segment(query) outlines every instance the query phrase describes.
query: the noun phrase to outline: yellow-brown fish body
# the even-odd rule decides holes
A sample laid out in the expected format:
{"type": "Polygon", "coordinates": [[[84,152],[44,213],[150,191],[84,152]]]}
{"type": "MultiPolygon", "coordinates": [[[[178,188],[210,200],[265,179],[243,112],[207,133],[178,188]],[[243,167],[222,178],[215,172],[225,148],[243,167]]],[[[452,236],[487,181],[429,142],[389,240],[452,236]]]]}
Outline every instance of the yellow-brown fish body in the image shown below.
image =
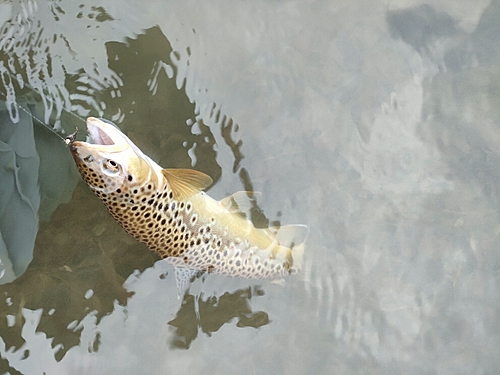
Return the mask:
{"type": "Polygon", "coordinates": [[[206,271],[228,276],[258,279],[281,279],[283,275],[290,274],[298,268],[302,256],[307,230],[306,226],[287,226],[274,232],[270,229],[258,229],[238,212],[234,199],[230,197],[218,202],[201,191],[213,182],[210,177],[198,171],[183,169],[163,169],[146,155],[114,125],[92,117],[87,119],[87,126],[92,143],[74,141],[74,136],[66,138],[82,178],[107,207],[110,213],[126,231],[175,266],[196,271],[206,271]]]}

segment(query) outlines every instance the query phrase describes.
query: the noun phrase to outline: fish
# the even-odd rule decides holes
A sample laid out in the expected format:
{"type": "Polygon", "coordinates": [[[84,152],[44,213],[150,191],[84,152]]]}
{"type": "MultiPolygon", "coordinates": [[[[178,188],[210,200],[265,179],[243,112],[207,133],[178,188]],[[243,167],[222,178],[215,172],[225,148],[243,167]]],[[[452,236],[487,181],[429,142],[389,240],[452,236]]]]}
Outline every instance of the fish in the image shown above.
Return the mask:
{"type": "Polygon", "coordinates": [[[278,227],[256,228],[248,216],[248,197],[251,192],[239,192],[218,201],[212,198],[203,191],[213,183],[212,178],[203,172],[191,169],[163,168],[145,154],[113,123],[103,119],[88,116],[86,123],[88,134],[86,141],[76,141],[77,131],[65,138],[82,179],[105,205],[113,218],[131,235],[174,266],[178,289],[184,289],[194,275],[207,272],[232,277],[251,279],[281,281],[285,275],[293,274],[300,270],[308,228],[304,225],[290,225],[278,227]]]}

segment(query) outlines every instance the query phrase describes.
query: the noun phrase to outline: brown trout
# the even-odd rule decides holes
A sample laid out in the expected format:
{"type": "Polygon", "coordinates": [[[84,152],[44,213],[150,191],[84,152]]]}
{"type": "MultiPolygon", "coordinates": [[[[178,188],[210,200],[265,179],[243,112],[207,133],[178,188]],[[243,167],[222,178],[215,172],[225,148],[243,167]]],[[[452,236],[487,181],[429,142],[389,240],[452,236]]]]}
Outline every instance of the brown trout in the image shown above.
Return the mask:
{"type": "Polygon", "coordinates": [[[179,270],[203,271],[227,276],[258,279],[281,280],[284,275],[294,273],[299,267],[307,234],[307,227],[302,225],[283,226],[277,229],[272,228],[258,229],[240,211],[243,192],[219,201],[214,200],[201,190],[212,184],[212,179],[202,172],[186,169],[164,169],[147,156],[126,136],[115,125],[90,116],[87,120],[89,136],[86,142],[75,141],[76,132],[66,139],[82,178],[107,207],[110,213],[126,231],[176,267],[176,277],[183,277],[179,270]]]}

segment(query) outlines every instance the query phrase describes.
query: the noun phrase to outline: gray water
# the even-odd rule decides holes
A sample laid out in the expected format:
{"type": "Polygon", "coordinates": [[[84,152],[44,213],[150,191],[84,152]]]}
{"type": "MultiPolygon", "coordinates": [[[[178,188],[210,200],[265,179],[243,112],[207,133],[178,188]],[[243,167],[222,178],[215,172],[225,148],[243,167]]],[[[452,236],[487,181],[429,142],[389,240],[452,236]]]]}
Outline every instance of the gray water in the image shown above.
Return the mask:
{"type": "Polygon", "coordinates": [[[500,256],[499,252],[500,160],[500,1],[473,1],[284,1],[103,1],[94,6],[75,2],[0,2],[1,147],[18,168],[1,160],[1,196],[13,198],[0,200],[0,258],[3,268],[0,289],[0,374],[198,374],[282,374],[492,374],[498,372],[500,256]],[[218,200],[238,190],[260,191],[252,219],[259,224],[307,224],[310,229],[302,271],[287,278],[285,285],[207,275],[195,280],[185,297],[179,301],[172,268],[126,234],[79,179],[61,137],[85,126],[81,119],[91,115],[112,120],[163,167],[195,168],[209,174],[216,182],[207,193],[218,200]]]}

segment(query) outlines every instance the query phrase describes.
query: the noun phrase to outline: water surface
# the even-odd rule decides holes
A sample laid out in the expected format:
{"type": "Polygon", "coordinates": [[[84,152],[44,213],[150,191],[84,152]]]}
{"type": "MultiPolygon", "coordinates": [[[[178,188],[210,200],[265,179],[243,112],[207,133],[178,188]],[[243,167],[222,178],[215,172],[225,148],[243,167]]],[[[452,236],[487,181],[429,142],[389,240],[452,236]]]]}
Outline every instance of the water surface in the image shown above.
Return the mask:
{"type": "Polygon", "coordinates": [[[0,291],[0,372],[14,374],[218,373],[469,374],[495,373],[498,367],[500,258],[499,253],[500,142],[498,101],[500,94],[500,5],[499,1],[379,2],[366,1],[166,2],[150,1],[145,3],[101,1],[98,5],[26,1],[0,4],[1,152],[16,164],[3,162],[1,190],[19,201],[19,208],[0,211],[1,257],[5,270],[0,291]],[[310,229],[302,272],[286,279],[286,286],[210,275],[197,279],[184,299],[178,300],[172,268],[124,232],[79,179],[60,136],[85,126],[81,119],[91,115],[112,120],[163,167],[198,168],[216,181],[208,193],[218,200],[238,190],[261,191],[251,216],[258,225],[306,223],[310,229]],[[7,218],[27,223],[9,227],[7,218]]]}

